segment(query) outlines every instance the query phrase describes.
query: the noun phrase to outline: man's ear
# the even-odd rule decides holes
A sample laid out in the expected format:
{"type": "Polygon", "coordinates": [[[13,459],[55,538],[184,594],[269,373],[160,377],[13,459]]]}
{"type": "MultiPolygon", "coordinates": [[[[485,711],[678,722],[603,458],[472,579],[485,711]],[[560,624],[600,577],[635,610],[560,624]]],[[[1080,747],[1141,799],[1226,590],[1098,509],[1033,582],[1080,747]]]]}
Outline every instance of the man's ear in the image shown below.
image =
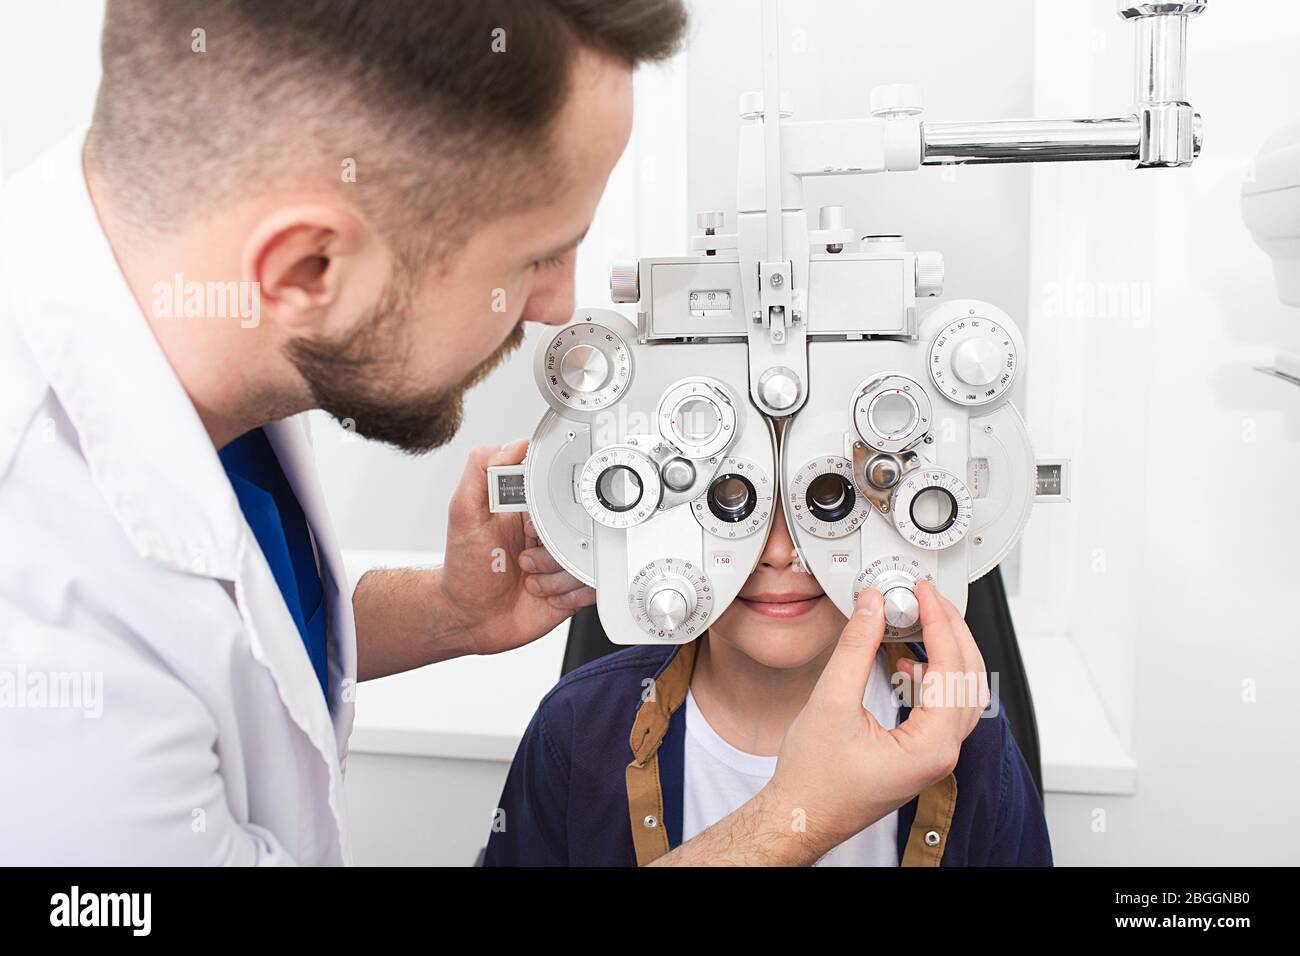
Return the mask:
{"type": "Polygon", "coordinates": [[[345,210],[325,205],[301,205],[279,209],[256,224],[245,243],[242,266],[246,280],[258,283],[262,314],[283,329],[300,331],[321,326],[342,294],[342,285],[349,271],[359,267],[359,261],[373,235],[363,221],[345,210]]]}

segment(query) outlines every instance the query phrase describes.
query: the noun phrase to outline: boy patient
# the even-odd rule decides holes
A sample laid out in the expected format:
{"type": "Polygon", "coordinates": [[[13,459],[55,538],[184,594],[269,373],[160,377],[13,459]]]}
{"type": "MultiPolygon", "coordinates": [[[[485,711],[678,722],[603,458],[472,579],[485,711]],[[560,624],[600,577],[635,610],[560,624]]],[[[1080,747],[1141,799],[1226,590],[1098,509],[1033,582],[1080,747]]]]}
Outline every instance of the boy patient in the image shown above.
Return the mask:
{"type": "MultiPolygon", "coordinates": [[[[698,640],[682,646],[632,646],[596,660],[566,675],[541,703],[524,736],[511,766],[486,850],[485,865],[644,865],[719,821],[757,794],[773,775],[784,734],[809,697],[847,621],[811,574],[801,569],[777,498],[777,509],[762,557],[735,601],[698,640]]],[[[1051,865],[1051,852],[1041,801],[1025,762],[995,701],[963,745],[955,773],[823,855],[816,866],[969,865],[992,866],[1051,865]]],[[[897,655],[916,658],[915,645],[884,644],[867,683],[864,705],[886,730],[908,716],[890,684],[897,655]]]]}

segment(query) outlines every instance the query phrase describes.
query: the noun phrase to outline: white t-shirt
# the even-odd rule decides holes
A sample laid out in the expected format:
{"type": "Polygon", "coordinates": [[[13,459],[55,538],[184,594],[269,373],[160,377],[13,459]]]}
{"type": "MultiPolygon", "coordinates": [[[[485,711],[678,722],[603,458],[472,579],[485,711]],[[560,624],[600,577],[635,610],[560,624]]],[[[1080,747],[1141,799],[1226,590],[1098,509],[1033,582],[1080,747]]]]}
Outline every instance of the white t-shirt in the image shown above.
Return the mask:
{"type": "MultiPolygon", "coordinates": [[[[692,693],[688,691],[684,748],[683,819],[683,843],[731,813],[756,795],[773,775],[777,762],[777,757],[753,755],[735,748],[718,735],[703,716],[692,693]]],[[[821,866],[898,866],[897,838],[898,816],[896,810],[832,849],[815,864],[821,866]]],[[[888,729],[897,725],[898,707],[888,680],[886,659],[882,650],[869,677],[863,704],[882,726],[888,729]]]]}

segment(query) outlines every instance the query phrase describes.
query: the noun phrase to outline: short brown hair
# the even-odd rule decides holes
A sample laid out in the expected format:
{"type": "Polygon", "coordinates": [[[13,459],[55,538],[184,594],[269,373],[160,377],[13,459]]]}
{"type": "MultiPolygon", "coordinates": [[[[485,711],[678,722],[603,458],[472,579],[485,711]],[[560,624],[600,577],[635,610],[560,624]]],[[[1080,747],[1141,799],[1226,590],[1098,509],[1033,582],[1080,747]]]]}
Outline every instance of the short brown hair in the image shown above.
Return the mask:
{"type": "Polygon", "coordinates": [[[341,180],[348,159],[355,163],[358,204],[384,233],[453,238],[466,223],[520,200],[525,168],[536,176],[553,119],[565,100],[577,49],[593,50],[629,66],[668,57],[681,41],[687,19],[681,0],[108,0],[102,42],[103,76],[87,143],[87,164],[108,183],[129,225],[164,234],[216,204],[235,200],[252,187],[341,180]]]}

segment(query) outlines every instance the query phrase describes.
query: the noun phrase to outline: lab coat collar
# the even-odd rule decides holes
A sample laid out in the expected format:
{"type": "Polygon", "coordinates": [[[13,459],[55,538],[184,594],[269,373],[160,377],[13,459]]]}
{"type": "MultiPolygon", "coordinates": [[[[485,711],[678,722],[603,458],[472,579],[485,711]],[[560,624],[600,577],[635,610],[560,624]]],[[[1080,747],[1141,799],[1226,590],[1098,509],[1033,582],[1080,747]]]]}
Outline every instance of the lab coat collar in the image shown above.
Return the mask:
{"type": "Polygon", "coordinates": [[[83,131],[69,138],[7,185],[6,200],[12,202],[0,227],[12,312],[19,332],[76,429],[94,481],[138,554],[180,571],[231,580],[238,576],[240,547],[245,531],[237,499],[202,422],[157,342],[116,261],[93,206],[82,167],[83,131]]]}

